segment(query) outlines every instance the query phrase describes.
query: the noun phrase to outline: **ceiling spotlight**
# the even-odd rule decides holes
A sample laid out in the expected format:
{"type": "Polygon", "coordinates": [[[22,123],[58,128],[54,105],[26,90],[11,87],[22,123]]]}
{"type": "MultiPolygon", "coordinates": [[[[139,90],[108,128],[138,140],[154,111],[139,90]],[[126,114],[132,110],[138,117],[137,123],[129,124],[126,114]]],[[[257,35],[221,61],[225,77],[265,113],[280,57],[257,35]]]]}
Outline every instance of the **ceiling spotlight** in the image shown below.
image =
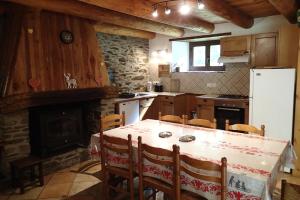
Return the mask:
{"type": "Polygon", "coordinates": [[[152,14],[153,17],[157,17],[158,15],[158,11],[156,6],[154,6],[152,14]]]}
{"type": "Polygon", "coordinates": [[[171,12],[171,10],[168,6],[166,2],[165,13],[167,15],[169,15],[171,12]]]}
{"type": "Polygon", "coordinates": [[[205,6],[202,1],[203,0],[198,0],[198,9],[202,10],[202,8],[203,10],[205,6]]]}
{"type": "Polygon", "coordinates": [[[187,15],[190,11],[191,10],[190,6],[188,6],[185,2],[184,0],[184,2],[179,9],[179,12],[183,15],[187,15]]]}

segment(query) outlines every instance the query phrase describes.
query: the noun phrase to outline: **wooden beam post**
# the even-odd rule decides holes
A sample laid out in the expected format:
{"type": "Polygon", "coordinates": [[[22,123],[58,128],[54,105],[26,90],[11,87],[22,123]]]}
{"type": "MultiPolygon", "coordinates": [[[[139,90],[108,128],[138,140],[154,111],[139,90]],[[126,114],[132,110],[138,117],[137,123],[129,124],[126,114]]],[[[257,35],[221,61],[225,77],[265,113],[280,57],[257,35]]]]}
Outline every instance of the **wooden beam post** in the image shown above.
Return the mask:
{"type": "Polygon", "coordinates": [[[152,15],[153,9],[151,1],[145,0],[108,0],[110,1],[104,0],[79,0],[79,1],[94,5],[100,7],[124,13],[138,17],[158,22],[184,28],[190,29],[196,31],[205,33],[209,33],[213,32],[214,28],[214,24],[199,18],[192,15],[183,16],[179,14],[177,10],[173,9],[170,15],[164,15],[164,7],[158,7],[160,15],[155,19],[152,15]]]}
{"type": "Polygon", "coordinates": [[[283,15],[288,19],[290,23],[296,23],[297,21],[297,10],[299,6],[296,0],[269,0],[270,3],[283,15]]]}
{"type": "Polygon", "coordinates": [[[136,37],[146,39],[151,39],[155,38],[156,34],[155,33],[141,30],[133,29],[120,26],[106,23],[101,23],[94,26],[96,32],[109,33],[107,34],[121,35],[125,36],[136,37]]]}
{"type": "Polygon", "coordinates": [[[117,25],[125,27],[147,31],[153,32],[170,36],[175,37],[181,37],[184,33],[184,29],[180,28],[169,25],[156,22],[136,17],[126,14],[102,8],[81,2],[74,0],[37,0],[5,0],[5,1],[13,3],[21,4],[27,6],[43,9],[56,12],[67,14],[84,18],[103,22],[117,25]]]}
{"type": "Polygon", "coordinates": [[[215,14],[228,20],[234,24],[244,28],[249,28],[253,26],[254,22],[254,21],[253,17],[250,16],[235,8],[230,5],[225,1],[221,0],[202,0],[206,8],[215,14]]]}
{"type": "MultiPolygon", "coordinates": [[[[294,145],[295,151],[298,156],[300,155],[300,72],[300,39],[298,42],[298,61],[297,72],[296,91],[295,109],[294,126],[294,145]]],[[[298,159],[295,163],[295,170],[293,170],[293,175],[296,176],[300,177],[300,160],[298,159]]],[[[298,29],[299,39],[300,37],[300,30],[298,29]]]]}

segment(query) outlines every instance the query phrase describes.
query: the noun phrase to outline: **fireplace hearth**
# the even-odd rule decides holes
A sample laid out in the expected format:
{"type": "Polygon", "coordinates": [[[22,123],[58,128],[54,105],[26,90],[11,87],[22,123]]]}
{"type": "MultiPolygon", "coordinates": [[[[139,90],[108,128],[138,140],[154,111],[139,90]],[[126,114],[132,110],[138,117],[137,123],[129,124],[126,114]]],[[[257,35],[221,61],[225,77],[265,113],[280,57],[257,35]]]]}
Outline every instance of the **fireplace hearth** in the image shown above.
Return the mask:
{"type": "Polygon", "coordinates": [[[88,145],[89,137],[87,129],[87,117],[85,109],[84,103],[75,103],[71,104],[62,104],[46,106],[31,108],[29,111],[29,122],[30,136],[31,154],[39,156],[43,158],[51,156],[60,154],[80,147],[87,147],[88,145]]]}

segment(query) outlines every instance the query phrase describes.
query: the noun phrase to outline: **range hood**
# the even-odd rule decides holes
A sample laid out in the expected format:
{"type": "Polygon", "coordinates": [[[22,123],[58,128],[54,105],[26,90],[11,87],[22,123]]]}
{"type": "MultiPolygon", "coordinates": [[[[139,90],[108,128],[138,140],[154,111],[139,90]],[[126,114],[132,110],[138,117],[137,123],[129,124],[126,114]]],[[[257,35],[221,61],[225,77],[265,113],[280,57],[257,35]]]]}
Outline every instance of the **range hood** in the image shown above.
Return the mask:
{"type": "Polygon", "coordinates": [[[250,54],[244,54],[246,55],[236,56],[221,56],[218,60],[219,63],[249,63],[250,59],[250,54]]]}

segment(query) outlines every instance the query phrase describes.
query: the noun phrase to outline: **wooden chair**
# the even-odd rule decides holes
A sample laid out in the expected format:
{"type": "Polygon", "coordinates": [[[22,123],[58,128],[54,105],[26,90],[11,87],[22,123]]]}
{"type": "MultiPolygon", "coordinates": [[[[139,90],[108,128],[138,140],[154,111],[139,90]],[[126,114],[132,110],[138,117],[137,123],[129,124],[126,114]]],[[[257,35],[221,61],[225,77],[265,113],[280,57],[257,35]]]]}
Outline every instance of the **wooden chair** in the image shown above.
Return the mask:
{"type": "Polygon", "coordinates": [[[226,120],[226,123],[225,130],[229,131],[244,132],[242,133],[254,134],[262,136],[266,135],[265,134],[265,126],[263,125],[261,125],[261,129],[259,129],[253,126],[246,124],[239,124],[229,125],[229,120],[226,120]]]}
{"type": "Polygon", "coordinates": [[[164,115],[163,117],[161,112],[159,112],[159,119],[160,121],[164,121],[176,123],[180,123],[185,124],[186,121],[184,119],[184,115],[182,115],[182,118],[178,116],[174,115],[164,115]]]}
{"type": "Polygon", "coordinates": [[[281,191],[281,200],[296,200],[300,199],[300,185],[293,184],[289,183],[285,180],[282,180],[281,191]]]}
{"type": "MultiPolygon", "coordinates": [[[[207,161],[203,161],[192,158],[186,155],[180,155],[180,160],[181,164],[180,166],[180,170],[181,174],[183,172],[193,177],[193,178],[205,181],[213,182],[217,183],[221,185],[221,200],[225,200],[226,199],[227,191],[227,160],[224,156],[221,160],[221,165],[217,164],[207,161]],[[199,170],[204,170],[214,172],[216,172],[220,174],[220,176],[209,175],[205,174],[201,174],[196,172],[197,168],[199,170]],[[191,166],[195,170],[192,170],[188,167],[186,166],[191,166]]],[[[196,200],[207,199],[197,194],[196,194],[192,192],[186,191],[182,191],[181,194],[181,200],[196,200]]]]}
{"type": "Polygon", "coordinates": [[[131,135],[128,135],[128,140],[123,139],[115,137],[108,136],[103,134],[104,133],[100,131],[101,158],[101,163],[103,174],[103,188],[104,196],[106,200],[117,199],[123,199],[129,196],[130,200],[134,200],[134,178],[132,144],[131,135]],[[124,168],[113,166],[108,162],[108,149],[110,153],[114,152],[114,153],[127,155],[128,160],[128,164],[127,168],[124,168]],[[123,184],[124,180],[127,180],[127,186],[128,186],[127,190],[123,190],[123,184]],[[117,195],[117,197],[110,197],[110,192],[115,192],[117,195]]]}
{"type": "Polygon", "coordinates": [[[101,130],[104,131],[109,129],[114,128],[121,126],[124,126],[125,124],[125,112],[121,113],[123,114],[113,114],[105,116],[101,118],[101,130]]]}
{"type": "Polygon", "coordinates": [[[204,119],[193,119],[189,120],[188,121],[187,116],[185,116],[186,118],[187,124],[189,125],[202,127],[216,129],[217,125],[216,125],[217,123],[215,118],[212,123],[211,121],[204,119]]]}
{"type": "Polygon", "coordinates": [[[156,198],[156,192],[160,191],[164,192],[164,195],[174,200],[180,200],[180,184],[179,161],[179,147],[173,144],[173,151],[171,151],[159,148],[152,147],[146,144],[142,144],[142,138],[138,136],[138,160],[139,182],[139,200],[144,200],[144,190],[147,186],[147,188],[151,188],[154,192],[145,199],[149,199],[151,197],[156,198]],[[147,160],[152,163],[159,165],[163,167],[169,167],[173,169],[172,178],[172,184],[170,184],[157,178],[150,177],[144,174],[144,161],[147,160]],[[162,156],[165,158],[161,159],[157,156],[162,156]],[[165,159],[166,157],[170,159],[165,159]]]}

